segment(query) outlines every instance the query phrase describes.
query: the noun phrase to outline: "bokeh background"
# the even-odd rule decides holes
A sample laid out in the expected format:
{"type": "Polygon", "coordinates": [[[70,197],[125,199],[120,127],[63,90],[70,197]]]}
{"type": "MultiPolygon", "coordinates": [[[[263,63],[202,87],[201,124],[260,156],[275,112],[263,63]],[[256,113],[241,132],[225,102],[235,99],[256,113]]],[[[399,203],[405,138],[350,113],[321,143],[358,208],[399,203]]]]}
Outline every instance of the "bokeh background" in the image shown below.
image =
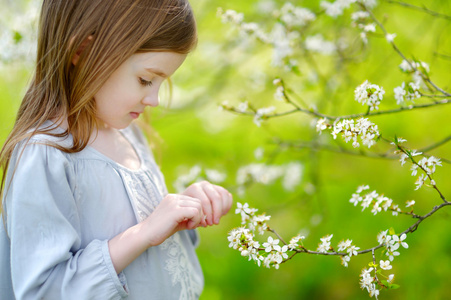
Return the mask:
{"type": "MultiPolygon", "coordinates": [[[[257,108],[275,105],[278,112],[289,110],[290,106],[274,100],[274,79],[280,76],[297,95],[294,100],[327,114],[336,115],[365,112],[365,108],[354,100],[354,89],[365,80],[383,86],[386,92],[381,110],[397,108],[392,89],[411,79],[397,68],[402,61],[378,30],[364,46],[358,38],[359,31],[350,25],[350,14],[359,8],[353,7],[341,17],[333,18],[319,14],[316,21],[301,34],[306,35],[322,34],[326,38],[336,42],[343,36],[353,43],[345,59],[316,53],[299,52],[299,75],[271,65],[271,49],[257,42],[246,40],[229,24],[223,24],[217,14],[218,7],[243,12],[246,22],[256,22],[267,30],[275,23],[271,9],[278,10],[286,1],[191,0],[198,22],[200,44],[173,78],[174,90],[172,101],[163,100],[161,107],[153,109],[151,123],[154,133],[150,138],[170,192],[175,192],[174,182],[198,165],[202,170],[214,169],[228,176],[221,184],[230,189],[236,201],[245,202],[272,216],[269,224],[287,240],[299,233],[306,235],[305,247],[315,250],[322,236],[333,233],[332,246],[349,237],[361,250],[377,245],[376,236],[380,231],[392,228],[399,234],[416,221],[407,216],[394,217],[389,213],[372,214],[350,204],[349,199],[359,185],[366,184],[403,206],[407,200],[416,200],[415,213],[425,214],[442,201],[434,190],[424,187],[417,191],[408,165],[401,167],[398,159],[367,158],[368,153],[393,153],[391,146],[383,141],[370,149],[359,149],[361,155],[341,154],[337,149],[357,150],[339,140],[335,141],[327,133],[317,134],[312,116],[300,113],[266,121],[258,128],[250,116],[240,116],[217,108],[226,100],[233,107],[246,100],[257,108]],[[302,164],[302,175],[294,191],[286,191],[280,179],[269,185],[254,183],[248,184],[244,193],[238,193],[237,171],[244,166],[255,163],[283,166],[291,162],[302,164]],[[280,145],[281,141],[305,145],[299,148],[280,145]],[[264,154],[255,156],[256,149],[264,154]],[[332,151],[317,145],[327,145],[332,151]]],[[[199,230],[202,241],[198,253],[205,275],[205,289],[201,299],[210,300],[233,299],[368,299],[368,293],[359,289],[359,273],[373,259],[368,254],[352,258],[348,268],[341,266],[339,257],[299,255],[276,270],[259,267],[228,247],[227,232],[240,225],[240,218],[233,211],[217,226],[199,230]]],[[[451,257],[450,210],[445,208],[423,222],[415,233],[408,236],[409,249],[400,249],[401,255],[392,262],[395,281],[400,289],[381,292],[380,299],[451,299],[451,257]]],[[[429,63],[432,81],[450,93],[451,47],[451,4],[448,0],[412,1],[407,2],[448,16],[436,16],[389,1],[379,1],[373,12],[390,33],[396,33],[395,42],[408,57],[429,63]]],[[[1,46],[4,56],[0,68],[0,142],[4,141],[13,124],[15,113],[31,77],[33,31],[27,27],[35,14],[29,12],[29,1],[2,0],[1,46]],[[25,32],[17,45],[7,40],[6,30],[12,26],[19,32],[25,32]]],[[[430,108],[372,117],[384,137],[392,139],[395,134],[408,140],[407,147],[420,149],[445,139],[451,134],[450,104],[430,108]]],[[[438,186],[447,199],[451,198],[451,167],[444,161],[434,176],[438,186]]],[[[450,159],[451,145],[446,143],[427,154],[450,159]]],[[[306,7],[317,13],[321,11],[320,0],[291,2],[295,5],[306,7]]],[[[417,99],[415,104],[430,103],[432,99],[417,99]]],[[[387,259],[377,252],[377,259],[387,259]]]]}

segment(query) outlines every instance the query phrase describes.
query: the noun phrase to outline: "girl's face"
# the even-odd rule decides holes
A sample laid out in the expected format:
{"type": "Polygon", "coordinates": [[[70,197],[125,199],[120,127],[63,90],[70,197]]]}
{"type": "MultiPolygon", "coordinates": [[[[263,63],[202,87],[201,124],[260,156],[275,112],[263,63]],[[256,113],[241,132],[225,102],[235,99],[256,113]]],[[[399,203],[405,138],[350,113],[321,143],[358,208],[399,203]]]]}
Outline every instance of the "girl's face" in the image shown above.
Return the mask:
{"type": "Polygon", "coordinates": [[[96,117],[101,122],[100,125],[106,125],[113,128],[120,129],[125,128],[144,111],[146,106],[157,106],[159,102],[158,92],[163,81],[177,70],[186,58],[186,54],[180,54],[172,52],[149,52],[134,54],[114,71],[94,97],[96,102],[97,113],[96,117]]]}

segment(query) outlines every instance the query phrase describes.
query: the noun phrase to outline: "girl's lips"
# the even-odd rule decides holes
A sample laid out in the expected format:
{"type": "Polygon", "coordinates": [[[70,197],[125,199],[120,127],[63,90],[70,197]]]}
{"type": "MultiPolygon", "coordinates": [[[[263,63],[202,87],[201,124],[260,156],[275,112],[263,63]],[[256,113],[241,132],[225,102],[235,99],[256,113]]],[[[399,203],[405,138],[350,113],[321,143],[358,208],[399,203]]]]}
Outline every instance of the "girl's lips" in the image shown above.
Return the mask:
{"type": "Polygon", "coordinates": [[[131,112],[130,115],[133,119],[137,119],[139,117],[140,113],[135,112],[131,112]]]}

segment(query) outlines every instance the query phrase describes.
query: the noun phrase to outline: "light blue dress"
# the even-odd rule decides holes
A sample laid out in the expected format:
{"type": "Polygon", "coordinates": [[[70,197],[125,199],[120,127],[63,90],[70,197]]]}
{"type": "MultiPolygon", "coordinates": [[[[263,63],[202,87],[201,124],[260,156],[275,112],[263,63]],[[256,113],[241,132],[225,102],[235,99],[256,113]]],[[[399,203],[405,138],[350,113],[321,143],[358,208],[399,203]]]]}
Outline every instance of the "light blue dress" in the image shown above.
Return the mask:
{"type": "MultiPolygon", "coordinates": [[[[149,248],[117,276],[108,251],[108,240],[147,217],[167,192],[163,177],[152,156],[141,133],[135,125],[121,131],[134,147],[141,161],[141,168],[137,170],[127,169],[89,146],[79,153],[68,154],[45,144],[49,141],[68,146],[72,143],[71,136],[63,140],[45,135],[34,136],[24,149],[24,143],[15,148],[10,164],[10,171],[15,167],[20,150],[24,150],[11,183],[12,172],[8,172],[6,186],[9,190],[4,200],[5,222],[0,222],[0,300],[21,299],[77,300],[100,299],[165,299],[198,299],[203,288],[203,276],[195,251],[198,238],[195,231],[183,231],[176,233],[159,246],[149,248]]],[[[46,126],[53,124],[47,121],[46,126]]]]}

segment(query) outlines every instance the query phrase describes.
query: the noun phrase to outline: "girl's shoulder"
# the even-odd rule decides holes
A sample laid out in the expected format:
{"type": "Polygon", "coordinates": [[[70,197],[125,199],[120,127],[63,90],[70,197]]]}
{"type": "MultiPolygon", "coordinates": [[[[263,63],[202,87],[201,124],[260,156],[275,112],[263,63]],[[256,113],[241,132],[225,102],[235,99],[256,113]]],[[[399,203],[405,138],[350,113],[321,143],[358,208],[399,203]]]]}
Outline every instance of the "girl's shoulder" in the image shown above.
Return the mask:
{"type": "Polygon", "coordinates": [[[68,154],[61,150],[63,148],[70,148],[73,143],[72,137],[69,135],[64,135],[64,130],[55,126],[51,121],[46,121],[43,125],[36,129],[29,130],[29,133],[38,132],[30,137],[26,137],[17,144],[12,154],[11,161],[21,160],[25,159],[26,160],[31,158],[35,160],[40,158],[54,164],[61,160],[65,161],[70,160],[68,154]]]}
{"type": "Polygon", "coordinates": [[[45,121],[41,126],[36,129],[32,129],[30,132],[36,131],[37,133],[32,135],[29,139],[22,140],[22,143],[29,144],[41,144],[51,146],[58,146],[68,148],[72,146],[73,142],[72,136],[69,134],[65,134],[64,129],[56,126],[56,124],[50,121],[45,121]]]}

